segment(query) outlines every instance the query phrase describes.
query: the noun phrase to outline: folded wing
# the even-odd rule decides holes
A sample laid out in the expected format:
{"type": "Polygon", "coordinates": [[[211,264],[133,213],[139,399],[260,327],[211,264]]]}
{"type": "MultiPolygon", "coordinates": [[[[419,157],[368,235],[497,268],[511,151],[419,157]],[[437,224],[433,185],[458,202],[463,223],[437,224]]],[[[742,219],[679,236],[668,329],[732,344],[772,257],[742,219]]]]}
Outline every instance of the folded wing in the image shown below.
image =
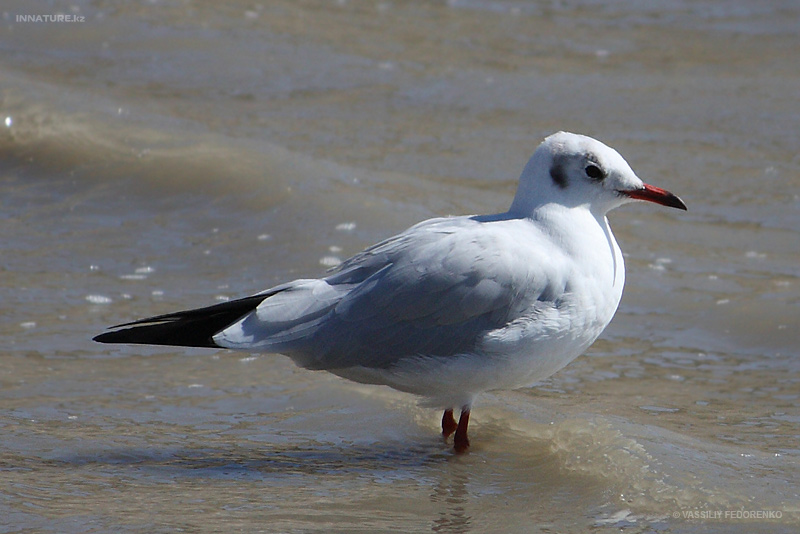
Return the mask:
{"type": "Polygon", "coordinates": [[[338,369],[356,366],[386,368],[405,357],[422,356],[445,357],[474,351],[487,333],[503,327],[531,310],[542,299],[551,300],[558,297],[551,274],[541,270],[542,260],[523,255],[514,239],[531,237],[506,230],[493,232],[493,225],[523,224],[515,221],[460,217],[427,221],[372,247],[346,261],[332,275],[320,280],[296,280],[253,296],[200,309],[172,313],[125,324],[94,338],[98,342],[213,347],[289,354],[300,366],[315,369],[338,369]]]}
{"type": "Polygon", "coordinates": [[[300,365],[314,369],[338,369],[356,366],[386,368],[405,357],[422,355],[445,357],[474,351],[487,332],[503,327],[529,310],[540,297],[553,298],[546,290],[550,281],[538,267],[544,263],[518,254],[519,248],[505,232],[492,232],[482,225],[501,224],[466,218],[431,220],[367,250],[345,262],[337,272],[322,280],[298,281],[290,288],[263,301],[255,311],[214,336],[214,341],[223,347],[285,353],[300,365]]]}

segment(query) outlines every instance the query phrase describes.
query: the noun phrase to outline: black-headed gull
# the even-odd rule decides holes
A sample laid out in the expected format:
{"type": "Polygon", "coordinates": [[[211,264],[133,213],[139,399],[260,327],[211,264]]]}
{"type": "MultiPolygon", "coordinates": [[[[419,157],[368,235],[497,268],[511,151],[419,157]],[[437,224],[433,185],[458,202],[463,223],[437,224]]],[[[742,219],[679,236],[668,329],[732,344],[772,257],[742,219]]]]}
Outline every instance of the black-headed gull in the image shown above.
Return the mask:
{"type": "Polygon", "coordinates": [[[445,439],[454,433],[454,449],[461,453],[469,447],[467,431],[471,405],[479,392],[528,386],[552,375],[586,350],[610,322],[620,302],[625,278],[624,259],[606,218],[609,210],[638,199],[686,210],[685,204],[671,192],[643,183],[617,151],[592,138],[562,131],[544,139],[525,167],[509,211],[501,214],[436,218],[418,224],[351,257],[323,279],[299,279],[241,299],[202,308],[162,315],[124,324],[93,339],[102,342],[221,348],[285,354],[301,367],[330,372],[353,381],[384,385],[424,397],[427,404],[446,409],[441,423],[445,439]],[[458,424],[454,419],[453,408],[462,410],[458,424]]]}

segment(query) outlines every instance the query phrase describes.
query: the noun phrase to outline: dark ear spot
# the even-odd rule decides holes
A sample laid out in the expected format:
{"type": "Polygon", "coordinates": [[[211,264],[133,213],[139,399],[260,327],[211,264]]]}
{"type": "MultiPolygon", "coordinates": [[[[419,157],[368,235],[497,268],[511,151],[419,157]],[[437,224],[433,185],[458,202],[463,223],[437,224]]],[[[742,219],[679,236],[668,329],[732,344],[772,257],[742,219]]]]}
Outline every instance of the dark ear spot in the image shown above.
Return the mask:
{"type": "Polygon", "coordinates": [[[566,188],[568,185],[568,179],[565,167],[563,163],[559,158],[555,158],[552,165],[550,169],[550,175],[553,183],[562,189],[566,188]]]}

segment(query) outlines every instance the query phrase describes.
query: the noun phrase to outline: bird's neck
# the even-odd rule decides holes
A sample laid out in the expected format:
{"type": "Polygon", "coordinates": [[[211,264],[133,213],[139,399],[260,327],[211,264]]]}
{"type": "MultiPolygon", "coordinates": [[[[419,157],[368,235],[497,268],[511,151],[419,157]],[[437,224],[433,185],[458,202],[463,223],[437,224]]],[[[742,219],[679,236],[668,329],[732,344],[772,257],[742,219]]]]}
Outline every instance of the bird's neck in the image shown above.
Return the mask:
{"type": "Polygon", "coordinates": [[[569,207],[554,203],[539,205],[532,210],[528,218],[538,225],[550,238],[555,243],[571,257],[581,261],[576,264],[584,266],[591,270],[592,274],[615,286],[624,284],[624,264],[623,257],[605,214],[595,213],[586,205],[569,207]]]}

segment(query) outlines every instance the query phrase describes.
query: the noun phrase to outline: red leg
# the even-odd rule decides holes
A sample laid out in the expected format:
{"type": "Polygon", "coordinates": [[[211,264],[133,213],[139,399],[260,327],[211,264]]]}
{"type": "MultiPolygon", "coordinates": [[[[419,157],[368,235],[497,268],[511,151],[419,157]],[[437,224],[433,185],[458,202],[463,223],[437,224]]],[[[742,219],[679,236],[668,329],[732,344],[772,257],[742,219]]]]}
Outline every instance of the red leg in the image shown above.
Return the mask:
{"type": "Polygon", "coordinates": [[[457,428],[457,424],[454,417],[453,413],[453,409],[448,409],[444,411],[442,419],[442,436],[446,439],[455,432],[457,428]]]}
{"type": "Polygon", "coordinates": [[[470,412],[470,408],[468,405],[463,407],[454,437],[454,451],[459,454],[466,452],[469,447],[469,440],[467,434],[470,412]]]}

